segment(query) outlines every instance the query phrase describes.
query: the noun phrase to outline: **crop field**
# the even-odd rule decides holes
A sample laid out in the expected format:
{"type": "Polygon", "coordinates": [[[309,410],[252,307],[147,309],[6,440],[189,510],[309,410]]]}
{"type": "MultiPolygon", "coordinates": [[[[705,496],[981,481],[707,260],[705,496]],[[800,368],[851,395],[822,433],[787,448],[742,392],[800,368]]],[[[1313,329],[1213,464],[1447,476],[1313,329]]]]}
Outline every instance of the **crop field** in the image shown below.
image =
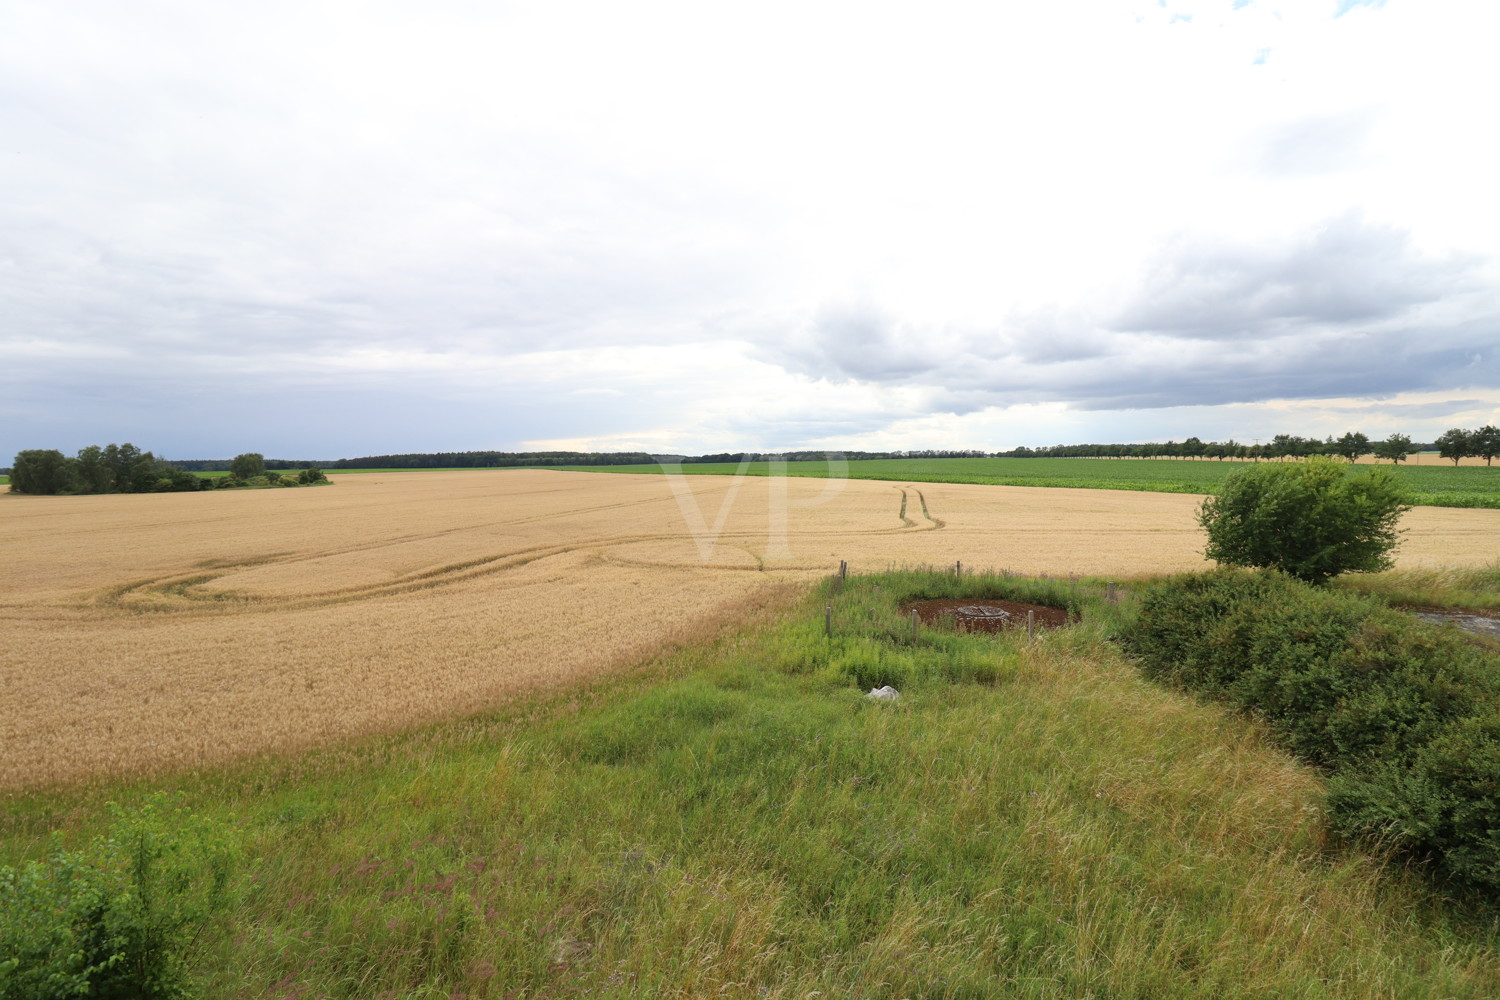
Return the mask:
{"type": "MultiPolygon", "coordinates": [[[[857,570],[924,564],[1125,578],[1202,567],[1194,497],[1168,494],[767,478],[612,476],[527,470],[482,475],[437,472],[339,477],[334,489],[184,494],[53,497],[1,496],[0,536],[8,566],[0,588],[0,787],[33,786],[96,774],[199,767],[246,754],[321,745],[479,711],[517,694],[593,679],[724,628],[848,559],[857,570]]],[[[1478,565],[1491,560],[1500,511],[1419,509],[1410,514],[1402,564],[1412,568],[1478,565]]]]}
{"type": "MultiPolygon", "coordinates": [[[[952,458],[850,461],[846,466],[849,479],[1075,488],[1197,494],[1213,492],[1226,476],[1245,463],[1201,460],[1061,458],[952,458]]],[[[1500,509],[1500,470],[1472,464],[1456,468],[1450,463],[1395,466],[1419,505],[1500,509]]],[[[784,463],[785,475],[797,477],[827,477],[828,463],[821,461],[784,463]]],[[[681,466],[683,473],[699,475],[735,474],[739,468],[736,463],[691,463],[681,466]]],[[[659,473],[658,465],[569,467],[585,471],[608,473],[659,473]]],[[[770,475],[769,463],[751,463],[744,472],[749,475],[770,475]]]]}

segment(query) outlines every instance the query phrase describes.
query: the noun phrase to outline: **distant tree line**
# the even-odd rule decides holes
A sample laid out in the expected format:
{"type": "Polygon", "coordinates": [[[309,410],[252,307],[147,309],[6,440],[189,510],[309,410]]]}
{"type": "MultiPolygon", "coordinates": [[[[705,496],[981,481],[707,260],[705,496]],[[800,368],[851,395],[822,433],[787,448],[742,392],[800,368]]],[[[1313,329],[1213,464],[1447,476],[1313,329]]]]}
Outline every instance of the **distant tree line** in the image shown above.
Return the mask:
{"type": "Polygon", "coordinates": [[[112,444],[106,446],[88,445],[71,458],[54,449],[36,449],[19,452],[9,472],[11,492],[42,495],[168,492],[185,492],[248,486],[291,486],[327,482],[326,476],[316,467],[303,468],[297,476],[276,476],[268,474],[262,455],[248,452],[224,463],[231,475],[217,479],[207,479],[127,443],[122,445],[112,444]]]}
{"type": "Polygon", "coordinates": [[[1407,435],[1393,434],[1384,440],[1373,442],[1363,433],[1350,432],[1336,439],[1330,435],[1324,439],[1285,434],[1276,435],[1269,442],[1246,444],[1231,439],[1223,442],[1205,442],[1196,437],[1162,443],[1058,445],[1040,448],[1025,447],[995,453],[995,457],[1065,457],[1154,458],[1265,460],[1303,459],[1317,455],[1340,457],[1352,462],[1366,453],[1394,463],[1405,461],[1411,454],[1436,449],[1446,458],[1481,457],[1500,455],[1500,432],[1491,426],[1475,431],[1451,430],[1435,443],[1414,443],[1407,435]],[[1463,451],[1459,456],[1449,453],[1456,448],[1463,451]]]}
{"type": "Polygon", "coordinates": [[[655,460],[651,455],[639,452],[601,453],[559,451],[535,452],[469,451],[449,453],[428,453],[368,456],[338,460],[326,463],[323,467],[330,469],[373,468],[412,469],[435,468],[547,467],[551,466],[648,464],[655,460]]]}
{"type": "MultiPolygon", "coordinates": [[[[653,464],[659,460],[689,463],[715,463],[780,459],[793,461],[825,459],[830,453],[825,451],[776,452],[772,453],[730,452],[694,456],[637,452],[573,452],[569,451],[525,452],[473,451],[469,452],[364,456],[321,463],[325,469],[383,468],[443,468],[550,467],[578,465],[626,465],[653,464]]],[[[863,460],[905,458],[948,458],[985,457],[990,453],[980,450],[926,450],[920,451],[868,452],[842,453],[847,460],[863,460]]]]}
{"type": "Polygon", "coordinates": [[[819,451],[801,451],[754,453],[748,452],[711,454],[699,456],[651,456],[653,460],[657,459],[679,461],[684,464],[703,463],[725,463],[745,461],[763,462],[773,460],[796,461],[823,461],[832,456],[837,456],[849,461],[861,461],[918,458],[976,458],[989,457],[990,453],[980,450],[928,450],[873,452],[856,451],[846,452],[819,451]]]}
{"type": "MultiPolygon", "coordinates": [[[[934,449],[831,453],[826,451],[728,452],[699,455],[659,455],[642,452],[594,452],[560,451],[532,452],[478,451],[379,455],[324,461],[261,459],[260,473],[300,469],[411,469],[643,465],[663,461],[691,463],[736,463],[743,460],[820,461],[835,453],[850,461],[905,459],[1002,457],[1061,457],[1271,460],[1302,459],[1316,455],[1336,456],[1351,461],[1367,454],[1398,464],[1417,452],[1434,450],[1456,465],[1466,457],[1483,457],[1488,465],[1500,454],[1500,429],[1489,425],[1473,430],[1453,428],[1431,443],[1414,443],[1407,435],[1395,434],[1375,443],[1362,433],[1350,432],[1337,439],[1278,434],[1266,443],[1206,442],[1194,436],[1181,441],[1113,444],[1074,444],[998,451],[934,449]]],[[[16,489],[20,492],[132,492],[203,489],[198,478],[175,474],[202,471],[232,471],[236,459],[194,459],[165,463],[128,445],[85,448],[72,460],[56,452],[24,452],[16,457],[23,481],[30,483],[69,483],[74,485],[58,490],[16,489]]],[[[253,476],[237,476],[240,485],[253,476]]]]}
{"type": "MultiPolygon", "coordinates": [[[[210,471],[219,472],[231,471],[234,459],[178,459],[171,463],[178,467],[189,471],[200,472],[210,471]]],[[[283,471],[298,470],[313,467],[327,467],[331,465],[329,461],[311,460],[290,460],[269,458],[263,460],[263,470],[283,471]]]]}

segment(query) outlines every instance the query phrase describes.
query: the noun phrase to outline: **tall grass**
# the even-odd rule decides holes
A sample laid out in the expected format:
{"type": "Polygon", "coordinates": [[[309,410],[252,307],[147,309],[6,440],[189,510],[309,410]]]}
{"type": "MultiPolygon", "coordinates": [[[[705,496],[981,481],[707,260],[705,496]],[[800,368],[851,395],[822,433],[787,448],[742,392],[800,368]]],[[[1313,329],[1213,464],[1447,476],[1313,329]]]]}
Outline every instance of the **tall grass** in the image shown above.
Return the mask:
{"type": "MultiPolygon", "coordinates": [[[[1416,880],[1325,837],[1319,776],[1271,748],[1258,726],[1146,683],[1106,639],[1120,614],[1092,584],[912,571],[850,578],[840,595],[825,586],[789,613],[765,612],[752,628],[659,661],[627,681],[584,688],[402,737],[166,782],[194,809],[232,819],[255,862],[236,926],[209,944],[198,969],[210,996],[387,997],[837,997],[1490,997],[1500,990],[1495,929],[1451,913],[1416,880]],[[974,595],[1071,605],[1082,622],[1027,642],[1021,633],[993,637],[911,627],[898,608],[909,598],[974,595]],[[898,702],[874,703],[862,691],[883,682],[901,689],[898,702]],[[834,637],[823,637],[824,604],[834,605],[834,637]]],[[[0,820],[0,849],[13,858],[34,853],[57,824],[76,840],[97,828],[103,799],[142,796],[163,782],[13,798],[0,820]]]]}
{"type": "Polygon", "coordinates": [[[1408,607],[1465,609],[1482,611],[1500,608],[1500,560],[1485,567],[1451,567],[1435,569],[1413,569],[1395,570],[1377,574],[1356,574],[1338,578],[1337,585],[1343,588],[1375,596],[1389,603],[1408,607]]]}

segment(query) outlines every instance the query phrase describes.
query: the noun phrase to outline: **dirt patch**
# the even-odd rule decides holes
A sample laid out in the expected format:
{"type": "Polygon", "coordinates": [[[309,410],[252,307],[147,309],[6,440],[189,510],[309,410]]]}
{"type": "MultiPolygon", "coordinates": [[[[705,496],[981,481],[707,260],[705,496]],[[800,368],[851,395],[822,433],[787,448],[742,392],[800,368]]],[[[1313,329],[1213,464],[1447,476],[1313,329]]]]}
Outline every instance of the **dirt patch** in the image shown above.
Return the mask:
{"type": "Polygon", "coordinates": [[[965,598],[961,599],[932,599],[901,604],[902,615],[909,616],[915,610],[922,625],[930,626],[952,626],[962,630],[995,633],[1005,630],[1026,627],[1028,611],[1033,613],[1037,628],[1056,628],[1068,625],[1070,621],[1067,611],[1053,607],[996,599],[965,598]]]}

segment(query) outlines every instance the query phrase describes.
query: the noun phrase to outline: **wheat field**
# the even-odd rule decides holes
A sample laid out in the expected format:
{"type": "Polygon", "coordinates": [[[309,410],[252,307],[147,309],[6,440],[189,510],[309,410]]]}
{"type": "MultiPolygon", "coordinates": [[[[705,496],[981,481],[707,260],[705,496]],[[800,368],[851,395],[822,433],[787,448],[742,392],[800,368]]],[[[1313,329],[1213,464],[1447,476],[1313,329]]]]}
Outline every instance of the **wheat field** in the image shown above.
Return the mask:
{"type": "MultiPolygon", "coordinates": [[[[598,677],[738,621],[847,559],[855,571],[928,563],[1121,578],[1200,567],[1201,540],[1192,496],[1081,490],[797,479],[639,476],[519,470],[338,475],[335,488],[183,494],[59,497],[0,496],[0,538],[6,565],[0,600],[0,788],[34,787],[96,775],[208,766],[240,755],[295,750],[481,710],[516,694],[598,677]]],[[[1500,511],[1419,508],[1408,515],[1402,566],[1466,566],[1488,561],[1500,511]]]]}

